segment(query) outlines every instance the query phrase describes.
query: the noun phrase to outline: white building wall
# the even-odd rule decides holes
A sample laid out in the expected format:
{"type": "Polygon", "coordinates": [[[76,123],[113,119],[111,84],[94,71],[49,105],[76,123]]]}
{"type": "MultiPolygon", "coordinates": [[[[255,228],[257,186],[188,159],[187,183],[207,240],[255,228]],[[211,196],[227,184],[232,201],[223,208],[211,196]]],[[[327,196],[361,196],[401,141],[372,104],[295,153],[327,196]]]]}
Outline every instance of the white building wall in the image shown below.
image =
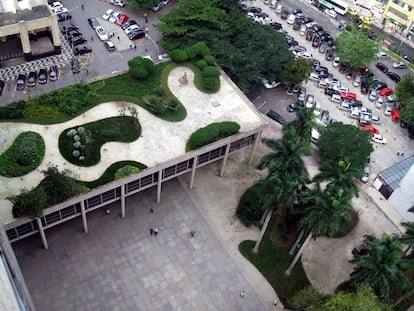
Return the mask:
{"type": "Polygon", "coordinates": [[[389,203],[393,206],[406,221],[414,222],[414,213],[408,212],[409,208],[414,207],[414,165],[413,165],[402,180],[399,187],[393,191],[392,195],[388,199],[389,203]]]}
{"type": "Polygon", "coordinates": [[[0,0],[0,13],[4,13],[9,12],[15,13],[20,10],[29,9],[31,10],[33,7],[43,5],[47,5],[47,1],[45,0],[19,0],[21,1],[15,0],[0,0]]]}
{"type": "Polygon", "coordinates": [[[8,273],[7,273],[4,261],[0,257],[0,310],[15,311],[19,311],[20,309],[16,300],[16,298],[14,292],[10,283],[10,281],[8,273]]]}

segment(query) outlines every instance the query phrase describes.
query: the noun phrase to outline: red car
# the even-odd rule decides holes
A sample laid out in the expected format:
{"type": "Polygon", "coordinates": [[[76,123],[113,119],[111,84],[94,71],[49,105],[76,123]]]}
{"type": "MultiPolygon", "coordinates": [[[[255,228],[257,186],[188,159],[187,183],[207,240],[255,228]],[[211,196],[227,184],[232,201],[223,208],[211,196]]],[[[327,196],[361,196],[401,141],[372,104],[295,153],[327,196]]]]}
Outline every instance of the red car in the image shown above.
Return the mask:
{"type": "Polygon", "coordinates": [[[391,118],[393,122],[399,122],[400,118],[399,116],[399,112],[398,109],[393,109],[391,113],[391,118]]]}
{"type": "Polygon", "coordinates": [[[379,130],[374,127],[370,125],[366,125],[363,127],[363,131],[367,131],[372,133],[373,134],[379,134],[379,130]]]}
{"type": "Polygon", "coordinates": [[[342,91],[340,94],[341,98],[345,100],[356,100],[357,98],[357,94],[355,93],[342,91]]]}
{"type": "Polygon", "coordinates": [[[379,95],[382,96],[388,96],[392,94],[393,94],[393,90],[389,88],[385,87],[387,88],[384,88],[379,91],[379,95]]]}
{"type": "Polygon", "coordinates": [[[116,24],[120,26],[125,23],[128,19],[129,18],[128,15],[124,14],[121,14],[118,18],[116,22],[116,24]]]}

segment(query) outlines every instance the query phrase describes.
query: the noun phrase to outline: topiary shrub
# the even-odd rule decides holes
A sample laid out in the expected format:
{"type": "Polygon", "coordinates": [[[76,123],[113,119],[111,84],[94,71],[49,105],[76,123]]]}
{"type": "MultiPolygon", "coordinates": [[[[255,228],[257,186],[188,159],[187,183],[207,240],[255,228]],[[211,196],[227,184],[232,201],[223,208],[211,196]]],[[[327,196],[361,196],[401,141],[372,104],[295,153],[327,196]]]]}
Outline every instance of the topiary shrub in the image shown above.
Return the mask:
{"type": "Polygon", "coordinates": [[[168,97],[165,102],[166,107],[171,110],[176,111],[180,103],[178,99],[174,97],[168,97]]]}
{"type": "Polygon", "coordinates": [[[198,62],[197,60],[196,66],[201,70],[202,70],[209,65],[207,63],[205,60],[199,60],[198,62]]]}
{"type": "Polygon", "coordinates": [[[218,89],[220,85],[220,80],[216,77],[207,77],[203,79],[203,86],[206,90],[210,91],[214,91],[218,90],[218,89]]]}
{"type": "Polygon", "coordinates": [[[129,71],[130,75],[135,79],[140,80],[146,78],[154,72],[154,65],[152,61],[146,58],[138,57],[136,57],[128,61],[129,71]]]}
{"type": "Polygon", "coordinates": [[[196,54],[196,56],[200,56],[203,57],[211,54],[211,52],[207,45],[202,41],[200,41],[193,45],[192,48],[196,54]]]}
{"type": "Polygon", "coordinates": [[[197,56],[197,50],[193,47],[195,46],[191,46],[189,47],[184,50],[187,55],[187,59],[190,60],[195,59],[197,56]]]}
{"type": "Polygon", "coordinates": [[[231,135],[238,133],[240,126],[238,123],[230,121],[225,121],[223,122],[213,123],[208,125],[205,127],[199,129],[192,134],[187,142],[186,147],[187,152],[201,147],[231,135]]]}
{"type": "Polygon", "coordinates": [[[150,109],[155,113],[155,114],[160,115],[164,114],[166,111],[166,107],[160,102],[158,102],[153,105],[152,105],[150,109]]]}
{"type": "Polygon", "coordinates": [[[215,60],[214,56],[210,55],[205,55],[203,58],[203,59],[208,65],[213,66],[216,62],[216,58],[215,60]]]}
{"type": "Polygon", "coordinates": [[[255,184],[247,190],[242,196],[239,202],[238,206],[236,210],[236,214],[239,219],[244,225],[248,227],[255,222],[259,221],[264,211],[262,206],[260,203],[259,204],[262,190],[259,184],[255,184]]]}
{"type": "Polygon", "coordinates": [[[207,66],[202,70],[202,74],[204,78],[211,77],[218,77],[220,76],[220,72],[219,71],[216,67],[212,66],[207,66]]]}
{"type": "Polygon", "coordinates": [[[176,62],[183,62],[189,59],[185,51],[180,49],[177,49],[172,51],[171,52],[169,55],[172,60],[176,62]]]}

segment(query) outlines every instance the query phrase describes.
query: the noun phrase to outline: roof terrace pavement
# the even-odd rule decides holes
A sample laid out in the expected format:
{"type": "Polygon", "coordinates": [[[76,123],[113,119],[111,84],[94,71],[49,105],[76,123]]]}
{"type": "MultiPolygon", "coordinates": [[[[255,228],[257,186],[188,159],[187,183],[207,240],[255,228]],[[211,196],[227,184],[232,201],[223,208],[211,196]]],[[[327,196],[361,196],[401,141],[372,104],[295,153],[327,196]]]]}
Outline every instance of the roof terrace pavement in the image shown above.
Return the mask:
{"type": "Polygon", "coordinates": [[[264,125],[265,123],[249,100],[233,83],[227,76],[221,75],[220,80],[221,86],[219,92],[212,94],[201,93],[193,84],[194,74],[188,67],[177,67],[170,72],[168,79],[168,85],[171,91],[181,102],[185,106],[187,113],[186,118],[180,122],[168,122],[157,117],[137,105],[124,102],[110,102],[99,105],[79,116],[65,123],[50,125],[42,125],[22,123],[0,123],[0,153],[4,152],[13,142],[18,134],[25,131],[36,131],[45,139],[46,151],[44,159],[38,168],[25,176],[13,178],[7,178],[0,176],[0,220],[5,224],[13,219],[11,212],[12,204],[5,198],[11,195],[17,194],[24,188],[30,189],[36,186],[43,178],[41,171],[46,169],[49,164],[57,165],[59,169],[67,169],[74,173],[80,180],[91,181],[99,178],[112,163],[125,160],[134,160],[142,163],[150,167],[174,158],[184,154],[187,140],[194,131],[213,122],[232,121],[239,123],[241,127],[240,131],[247,131],[264,125]],[[137,141],[130,143],[123,143],[113,142],[105,144],[101,149],[101,160],[97,165],[90,167],[78,167],[66,161],[61,155],[58,148],[59,135],[66,129],[74,127],[97,120],[119,115],[119,109],[130,105],[136,106],[142,130],[141,136],[137,141]],[[182,85],[178,80],[187,72],[188,84],[182,85]]]}

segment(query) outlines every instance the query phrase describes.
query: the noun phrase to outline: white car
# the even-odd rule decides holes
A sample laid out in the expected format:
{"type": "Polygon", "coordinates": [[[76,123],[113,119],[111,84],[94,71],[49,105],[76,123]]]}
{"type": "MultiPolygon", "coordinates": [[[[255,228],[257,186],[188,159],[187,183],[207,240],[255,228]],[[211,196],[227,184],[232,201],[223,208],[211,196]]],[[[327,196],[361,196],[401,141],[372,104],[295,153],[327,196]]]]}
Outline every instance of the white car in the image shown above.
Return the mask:
{"type": "Polygon", "coordinates": [[[333,67],[338,67],[340,63],[340,59],[337,55],[336,58],[335,56],[332,62],[333,67]]]}
{"type": "Polygon", "coordinates": [[[375,115],[371,114],[371,123],[374,124],[381,124],[381,120],[380,117],[375,115]]]}
{"type": "Polygon", "coordinates": [[[309,109],[313,107],[314,100],[314,96],[312,95],[308,95],[306,100],[305,107],[309,109]]]}
{"type": "Polygon", "coordinates": [[[58,7],[54,9],[51,10],[55,13],[58,14],[63,13],[67,13],[68,11],[68,9],[64,7],[58,7]]]}
{"type": "Polygon", "coordinates": [[[280,84],[280,82],[265,80],[263,82],[265,87],[268,89],[272,89],[276,87],[280,84]]]}
{"type": "Polygon", "coordinates": [[[287,20],[287,23],[291,25],[293,25],[294,22],[296,17],[294,14],[290,14],[287,20]]]}
{"type": "MultiPolygon", "coordinates": [[[[341,109],[342,99],[340,95],[338,94],[332,94],[331,99],[332,102],[338,104],[340,104],[339,108],[341,109]]],[[[345,109],[348,110],[350,109],[345,109]]]]}
{"type": "Polygon", "coordinates": [[[387,143],[387,139],[381,135],[379,134],[373,134],[372,137],[372,141],[376,143],[382,144],[386,144],[387,143]]]}
{"type": "Polygon", "coordinates": [[[108,34],[102,26],[98,26],[95,30],[98,36],[101,41],[105,41],[108,40],[108,34]]]}
{"type": "Polygon", "coordinates": [[[361,181],[366,182],[364,183],[368,182],[369,179],[370,169],[369,163],[364,169],[364,175],[361,177],[361,181]]]}
{"type": "Polygon", "coordinates": [[[125,6],[125,3],[121,0],[110,0],[110,3],[116,6],[123,7],[125,6]]]}
{"type": "Polygon", "coordinates": [[[335,19],[337,18],[337,14],[335,10],[331,9],[325,9],[324,13],[335,19]]]}
{"type": "Polygon", "coordinates": [[[405,63],[401,62],[394,62],[393,64],[393,68],[398,69],[406,69],[407,67],[407,65],[405,63]]]}
{"type": "Polygon", "coordinates": [[[384,99],[383,97],[379,97],[376,102],[375,106],[380,109],[380,107],[381,109],[384,103],[384,99]]]}
{"type": "Polygon", "coordinates": [[[376,101],[378,97],[378,93],[375,89],[371,89],[369,92],[368,99],[371,101],[376,101]]]}
{"type": "Polygon", "coordinates": [[[118,19],[118,18],[121,14],[121,12],[115,11],[117,12],[113,12],[109,18],[108,21],[112,23],[115,23],[118,19]]]}
{"type": "Polygon", "coordinates": [[[113,9],[109,9],[103,14],[102,18],[105,20],[108,20],[111,16],[114,11],[113,9]]]}
{"type": "Polygon", "coordinates": [[[348,102],[341,102],[338,108],[341,110],[346,111],[350,111],[351,109],[352,108],[348,102]]]}
{"type": "Polygon", "coordinates": [[[58,2],[52,2],[54,3],[50,4],[50,6],[53,11],[58,8],[63,8],[63,7],[62,3],[57,1],[58,2]]]}
{"type": "Polygon", "coordinates": [[[383,112],[385,116],[390,116],[394,107],[392,106],[394,105],[390,104],[387,103],[384,108],[384,112],[383,112]]]}
{"type": "Polygon", "coordinates": [[[124,30],[125,34],[127,34],[127,35],[136,30],[139,30],[140,28],[137,24],[133,24],[135,25],[132,25],[128,27],[124,30]]]}
{"type": "Polygon", "coordinates": [[[314,107],[313,112],[316,117],[319,117],[321,113],[321,109],[322,110],[320,102],[316,102],[314,107]]]}
{"type": "Polygon", "coordinates": [[[303,52],[299,52],[298,55],[299,57],[309,60],[311,60],[313,57],[311,53],[307,51],[301,51],[303,52]]]}

